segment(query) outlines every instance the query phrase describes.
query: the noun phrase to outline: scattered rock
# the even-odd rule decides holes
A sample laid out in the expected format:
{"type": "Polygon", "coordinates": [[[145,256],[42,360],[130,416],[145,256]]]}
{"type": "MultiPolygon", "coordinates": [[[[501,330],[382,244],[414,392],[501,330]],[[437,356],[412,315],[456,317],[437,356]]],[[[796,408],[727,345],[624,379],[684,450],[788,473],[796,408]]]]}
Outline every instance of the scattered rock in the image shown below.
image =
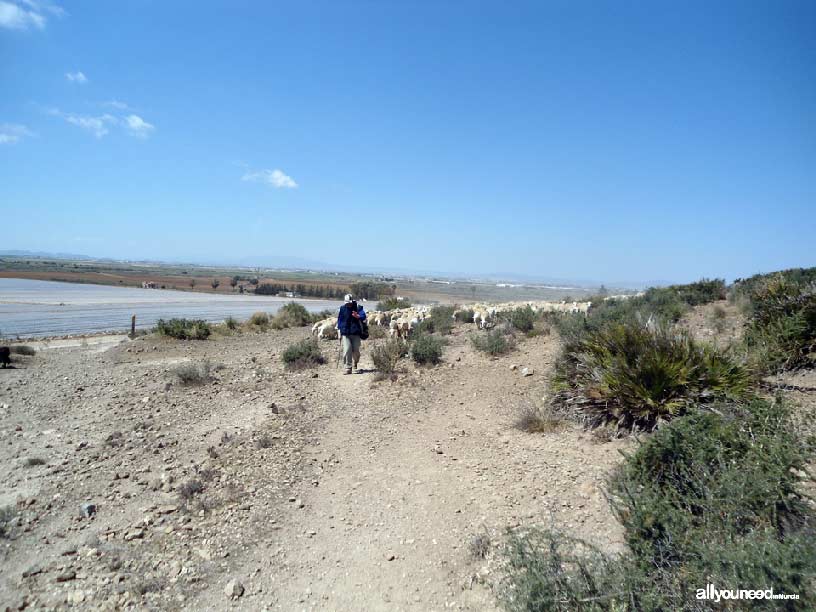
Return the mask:
{"type": "Polygon", "coordinates": [[[518,369],[518,365],[514,364],[512,365],[510,365],[509,369],[512,371],[514,371],[518,369]]]}
{"type": "Polygon", "coordinates": [[[67,582],[76,579],[76,572],[72,570],[66,570],[57,575],[56,580],[57,583],[67,582]]]}
{"type": "Polygon", "coordinates": [[[528,376],[532,376],[533,375],[533,371],[529,368],[526,367],[521,370],[522,375],[526,377],[528,376]]]}
{"type": "Polygon", "coordinates": [[[97,506],[92,503],[85,503],[80,506],[80,510],[81,516],[85,518],[89,518],[96,514],[97,510],[97,506]]]}
{"type": "Polygon", "coordinates": [[[224,590],[225,594],[232,599],[236,599],[241,597],[244,593],[244,586],[237,580],[234,579],[228,582],[224,590]]]}

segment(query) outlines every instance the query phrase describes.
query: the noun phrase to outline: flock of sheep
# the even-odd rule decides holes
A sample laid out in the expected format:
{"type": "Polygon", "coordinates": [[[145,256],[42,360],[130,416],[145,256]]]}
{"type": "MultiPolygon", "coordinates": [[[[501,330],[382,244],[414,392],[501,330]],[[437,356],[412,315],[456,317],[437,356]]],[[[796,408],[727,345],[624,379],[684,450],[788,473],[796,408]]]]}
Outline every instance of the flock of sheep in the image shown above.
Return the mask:
{"type": "MultiPolygon", "coordinates": [[[[472,312],[472,323],[481,329],[492,327],[502,313],[521,307],[529,306],[536,313],[552,312],[567,313],[581,313],[586,315],[591,305],[591,302],[561,302],[530,301],[496,304],[475,304],[459,308],[453,312],[453,319],[461,318],[461,312],[472,312]]],[[[416,306],[407,308],[384,311],[372,311],[366,314],[369,324],[381,327],[387,326],[391,337],[407,337],[418,324],[430,316],[432,306],[416,306]]],[[[337,316],[314,323],[311,334],[320,339],[334,339],[338,337],[337,316]]]]}

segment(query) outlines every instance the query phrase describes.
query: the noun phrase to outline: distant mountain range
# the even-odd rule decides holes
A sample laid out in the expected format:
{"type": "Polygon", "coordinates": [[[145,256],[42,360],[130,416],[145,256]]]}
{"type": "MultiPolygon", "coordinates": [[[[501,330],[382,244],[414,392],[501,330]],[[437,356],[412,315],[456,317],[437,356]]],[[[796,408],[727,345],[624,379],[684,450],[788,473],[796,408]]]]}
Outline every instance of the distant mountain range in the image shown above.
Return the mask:
{"type": "Polygon", "coordinates": [[[672,284],[668,281],[637,282],[633,281],[605,281],[528,275],[509,272],[499,272],[476,275],[456,274],[441,271],[399,268],[382,266],[341,266],[311,259],[291,256],[254,256],[231,259],[214,260],[207,258],[191,258],[185,261],[138,260],[134,259],[118,259],[103,257],[93,257],[81,254],[20,250],[0,250],[0,257],[59,259],[82,261],[133,262],[163,264],[185,264],[194,265],[274,268],[282,270],[303,270],[338,273],[343,272],[350,273],[373,274],[400,276],[418,276],[469,282],[505,282],[532,285],[543,285],[564,287],[593,288],[605,285],[611,290],[617,289],[642,289],[646,287],[672,284]]]}

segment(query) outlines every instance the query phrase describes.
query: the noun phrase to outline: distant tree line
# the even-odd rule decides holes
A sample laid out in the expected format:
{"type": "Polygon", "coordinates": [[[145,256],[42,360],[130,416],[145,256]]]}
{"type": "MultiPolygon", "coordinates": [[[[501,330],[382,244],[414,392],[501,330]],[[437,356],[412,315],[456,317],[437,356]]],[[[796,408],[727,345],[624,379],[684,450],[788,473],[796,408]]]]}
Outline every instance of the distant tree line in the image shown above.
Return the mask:
{"type": "Polygon", "coordinates": [[[397,286],[394,284],[390,284],[375,282],[360,282],[351,284],[350,288],[352,293],[356,299],[369,299],[373,300],[392,296],[395,294],[397,286]]]}
{"type": "Polygon", "coordinates": [[[298,284],[288,285],[280,283],[265,283],[258,284],[254,292],[259,295],[277,295],[281,293],[291,293],[302,296],[332,299],[342,299],[349,290],[345,288],[327,285],[312,285],[298,284]]]}

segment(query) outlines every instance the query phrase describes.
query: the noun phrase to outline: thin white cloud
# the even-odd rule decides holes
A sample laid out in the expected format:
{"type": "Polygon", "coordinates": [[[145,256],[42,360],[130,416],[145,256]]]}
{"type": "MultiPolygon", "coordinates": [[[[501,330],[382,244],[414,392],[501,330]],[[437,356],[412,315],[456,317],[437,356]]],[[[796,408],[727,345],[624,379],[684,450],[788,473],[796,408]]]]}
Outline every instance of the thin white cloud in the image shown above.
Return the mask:
{"type": "Polygon", "coordinates": [[[125,111],[132,110],[132,108],[127,104],[121,101],[115,100],[109,100],[111,101],[104,102],[103,105],[104,106],[116,109],[116,110],[125,111]]]}
{"type": "Polygon", "coordinates": [[[289,176],[279,169],[270,170],[267,169],[254,172],[248,172],[243,175],[241,181],[248,181],[261,182],[272,186],[277,189],[293,189],[298,187],[298,184],[289,176]]]}
{"type": "Polygon", "coordinates": [[[30,130],[23,125],[17,124],[0,124],[0,144],[15,144],[26,137],[30,137],[34,135],[30,130]]]}
{"type": "Polygon", "coordinates": [[[155,125],[149,123],[137,115],[132,114],[124,117],[118,117],[107,113],[95,116],[73,114],[64,112],[57,108],[52,108],[45,111],[50,115],[60,118],[70,124],[91,132],[98,140],[107,135],[111,126],[120,126],[133,136],[146,139],[155,129],[155,125]]]}
{"type": "Polygon", "coordinates": [[[71,72],[65,73],[65,76],[68,81],[77,83],[82,84],[87,83],[88,79],[81,70],[76,72],[72,73],[71,72]]]}
{"type": "Polygon", "coordinates": [[[9,29],[26,30],[33,28],[41,30],[45,28],[48,15],[62,17],[67,14],[61,7],[48,1],[30,0],[19,0],[15,3],[4,0],[0,0],[0,27],[9,29]]]}
{"type": "Polygon", "coordinates": [[[129,132],[134,136],[141,138],[146,138],[155,130],[155,126],[145,121],[137,115],[132,114],[125,117],[125,125],[129,132]]]}
{"type": "Polygon", "coordinates": [[[119,120],[115,117],[109,114],[98,116],[77,115],[63,112],[58,109],[49,109],[49,114],[62,118],[68,123],[89,131],[98,139],[102,138],[109,133],[108,126],[117,124],[119,120]]]}

